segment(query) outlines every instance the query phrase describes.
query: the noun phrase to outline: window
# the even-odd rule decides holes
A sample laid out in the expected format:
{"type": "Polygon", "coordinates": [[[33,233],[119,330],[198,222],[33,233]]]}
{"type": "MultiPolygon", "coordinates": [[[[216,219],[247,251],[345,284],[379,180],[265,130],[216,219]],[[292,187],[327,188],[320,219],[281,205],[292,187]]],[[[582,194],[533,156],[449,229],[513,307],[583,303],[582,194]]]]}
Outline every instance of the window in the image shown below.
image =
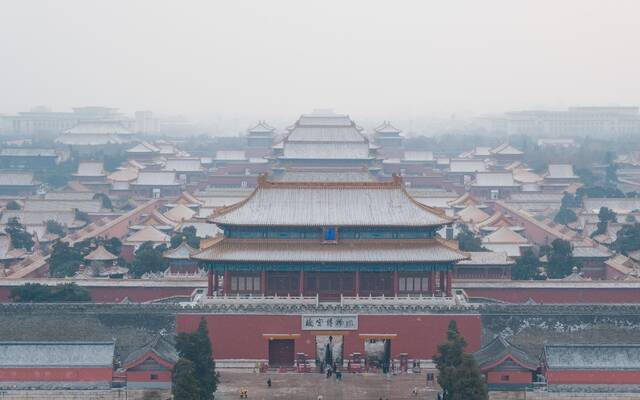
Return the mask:
{"type": "Polygon", "coordinates": [[[333,242],[337,241],[337,228],[335,227],[326,227],[324,230],[324,241],[329,242],[333,242]]]}
{"type": "Polygon", "coordinates": [[[499,191],[494,189],[490,191],[490,199],[493,200],[497,200],[499,197],[499,191]]]}
{"type": "Polygon", "coordinates": [[[260,283],[260,277],[252,275],[232,275],[230,281],[231,287],[231,291],[244,292],[258,292],[261,290],[260,283]]]}
{"type": "Polygon", "coordinates": [[[428,291],[428,277],[421,275],[416,276],[400,276],[398,279],[398,288],[400,292],[415,293],[424,293],[428,291]]]}
{"type": "Polygon", "coordinates": [[[158,380],[158,375],[156,374],[150,374],[150,380],[158,380]]]}
{"type": "Polygon", "coordinates": [[[508,375],[502,375],[501,377],[501,381],[505,381],[505,382],[510,380],[510,376],[508,375]]]}

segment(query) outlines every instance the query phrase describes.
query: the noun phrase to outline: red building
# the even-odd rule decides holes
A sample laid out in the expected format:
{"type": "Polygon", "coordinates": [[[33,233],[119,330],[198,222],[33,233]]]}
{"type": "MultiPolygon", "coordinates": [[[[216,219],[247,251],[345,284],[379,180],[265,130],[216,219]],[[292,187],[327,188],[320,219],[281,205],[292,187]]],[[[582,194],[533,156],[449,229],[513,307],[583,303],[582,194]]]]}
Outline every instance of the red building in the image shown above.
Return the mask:
{"type": "Polygon", "coordinates": [[[625,392],[637,392],[640,379],[640,345],[636,344],[621,345],[615,344],[571,344],[567,345],[545,345],[543,355],[543,367],[547,382],[550,391],[558,391],[625,392]]]}
{"type": "Polygon", "coordinates": [[[107,389],[111,387],[113,373],[114,351],[115,346],[113,342],[0,342],[0,389],[26,389],[30,388],[51,389],[107,389]]]}
{"type": "Polygon", "coordinates": [[[539,364],[538,360],[532,357],[524,351],[510,343],[502,337],[498,336],[488,344],[473,354],[482,372],[485,376],[489,390],[521,391],[532,387],[533,383],[536,379],[539,364]]]}
{"type": "Polygon", "coordinates": [[[127,389],[150,389],[167,390],[171,389],[172,377],[172,371],[179,358],[174,346],[165,339],[160,336],[156,336],[153,340],[143,347],[129,354],[122,367],[126,372],[127,389]]]}

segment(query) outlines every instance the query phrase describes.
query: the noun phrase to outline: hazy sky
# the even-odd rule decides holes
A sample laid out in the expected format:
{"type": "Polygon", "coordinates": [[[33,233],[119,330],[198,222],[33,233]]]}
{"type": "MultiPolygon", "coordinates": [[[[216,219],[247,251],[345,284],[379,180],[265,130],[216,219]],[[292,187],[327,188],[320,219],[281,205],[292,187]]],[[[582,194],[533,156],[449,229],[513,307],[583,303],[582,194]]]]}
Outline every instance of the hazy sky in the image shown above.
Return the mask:
{"type": "Polygon", "coordinates": [[[78,105],[110,105],[128,111],[151,109],[159,113],[197,116],[218,115],[294,116],[318,108],[331,108],[354,115],[375,116],[445,115],[456,112],[498,112],[507,109],[609,104],[640,105],[640,1],[534,0],[405,1],[295,0],[221,1],[99,0],[2,0],[0,15],[0,113],[16,112],[40,104],[62,111],[78,105]]]}

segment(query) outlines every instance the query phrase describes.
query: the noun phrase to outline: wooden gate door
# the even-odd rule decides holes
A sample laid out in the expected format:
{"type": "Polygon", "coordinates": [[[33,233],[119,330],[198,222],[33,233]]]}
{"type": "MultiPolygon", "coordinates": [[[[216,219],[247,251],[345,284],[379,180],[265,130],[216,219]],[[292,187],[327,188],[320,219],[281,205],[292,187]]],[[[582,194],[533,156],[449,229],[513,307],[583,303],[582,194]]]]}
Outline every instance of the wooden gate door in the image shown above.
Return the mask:
{"type": "Polygon", "coordinates": [[[294,358],[295,354],[294,341],[293,339],[275,339],[269,341],[269,366],[275,367],[290,366],[294,366],[294,358]]]}

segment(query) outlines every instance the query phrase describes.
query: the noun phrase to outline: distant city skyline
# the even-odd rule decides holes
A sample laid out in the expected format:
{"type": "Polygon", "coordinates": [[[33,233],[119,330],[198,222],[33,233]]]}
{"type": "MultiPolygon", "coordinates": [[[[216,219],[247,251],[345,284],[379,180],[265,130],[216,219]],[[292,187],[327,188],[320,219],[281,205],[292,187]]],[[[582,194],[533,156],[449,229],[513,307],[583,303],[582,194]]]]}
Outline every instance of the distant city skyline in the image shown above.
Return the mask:
{"type": "Polygon", "coordinates": [[[199,119],[233,118],[290,119],[315,108],[332,108],[358,119],[392,119],[428,116],[474,115],[535,108],[554,109],[577,105],[640,105],[640,53],[633,51],[640,40],[640,25],[635,21],[640,9],[638,1],[522,1],[385,2],[327,1],[320,3],[288,1],[250,2],[86,1],[72,0],[48,1],[5,1],[0,32],[3,60],[0,66],[0,113],[15,113],[42,104],[60,112],[81,105],[115,106],[128,113],[150,109],[158,115],[180,114],[199,119]]]}

